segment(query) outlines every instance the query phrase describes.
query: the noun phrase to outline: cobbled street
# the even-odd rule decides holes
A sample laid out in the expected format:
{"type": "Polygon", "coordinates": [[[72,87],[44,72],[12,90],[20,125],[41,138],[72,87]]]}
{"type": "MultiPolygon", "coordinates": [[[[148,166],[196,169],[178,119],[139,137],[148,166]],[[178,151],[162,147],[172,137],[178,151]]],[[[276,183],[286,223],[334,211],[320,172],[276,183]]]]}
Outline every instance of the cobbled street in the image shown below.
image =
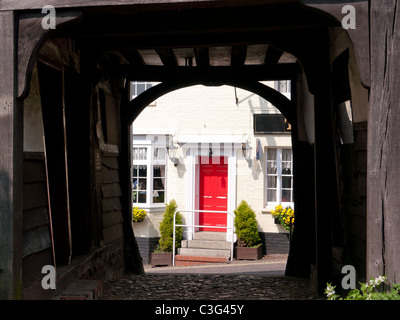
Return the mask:
{"type": "Polygon", "coordinates": [[[234,261],[228,264],[212,265],[192,267],[167,267],[153,268],[145,266],[145,275],[131,275],[122,277],[116,280],[105,283],[101,299],[106,300],[311,300],[320,299],[310,287],[308,279],[285,277],[284,273],[286,262],[283,257],[266,257],[256,262],[242,261],[234,261]]]}

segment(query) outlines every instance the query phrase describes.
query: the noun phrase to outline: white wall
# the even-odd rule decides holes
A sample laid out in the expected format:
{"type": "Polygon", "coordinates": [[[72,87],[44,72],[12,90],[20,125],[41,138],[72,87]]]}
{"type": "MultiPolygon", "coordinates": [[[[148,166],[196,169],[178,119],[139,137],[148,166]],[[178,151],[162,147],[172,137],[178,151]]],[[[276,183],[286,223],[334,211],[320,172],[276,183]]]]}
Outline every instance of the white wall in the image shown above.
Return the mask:
{"type": "MultiPolygon", "coordinates": [[[[271,207],[266,211],[264,205],[264,185],[265,165],[264,161],[265,149],[268,146],[284,147],[291,146],[291,135],[265,136],[267,135],[253,135],[253,114],[264,113],[280,113],[277,109],[264,99],[250,92],[240,89],[236,89],[238,103],[236,105],[235,88],[229,86],[209,87],[199,85],[171,92],[157,99],[155,106],[149,106],[140,114],[133,124],[132,130],[133,134],[167,134],[173,137],[174,142],[178,142],[182,146],[187,143],[196,142],[236,142],[240,146],[242,142],[248,141],[253,148],[252,160],[248,161],[243,158],[240,149],[237,150],[237,180],[236,189],[237,197],[236,206],[242,200],[246,200],[256,213],[261,232],[284,232],[283,228],[275,224],[270,213],[271,207]],[[257,138],[260,139],[263,151],[262,160],[255,160],[257,138]]],[[[167,200],[176,199],[179,209],[186,209],[187,179],[187,160],[182,148],[178,148],[179,163],[176,168],[168,158],[167,163],[167,200]]],[[[162,218],[161,214],[150,214],[143,223],[134,224],[135,236],[158,237],[157,227],[162,218]]],[[[273,82],[266,83],[273,87],[273,82]]]]}

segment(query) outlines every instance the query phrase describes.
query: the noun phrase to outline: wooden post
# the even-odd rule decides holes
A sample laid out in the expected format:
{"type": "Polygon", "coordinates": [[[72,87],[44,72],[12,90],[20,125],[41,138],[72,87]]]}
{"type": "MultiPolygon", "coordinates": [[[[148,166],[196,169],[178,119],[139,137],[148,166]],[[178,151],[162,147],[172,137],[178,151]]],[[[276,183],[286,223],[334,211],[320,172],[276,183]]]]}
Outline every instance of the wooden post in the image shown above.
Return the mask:
{"type": "Polygon", "coordinates": [[[313,146],[307,141],[301,141],[299,138],[299,121],[303,116],[300,104],[304,103],[303,97],[300,96],[304,92],[302,80],[301,81],[300,77],[292,79],[291,91],[292,100],[297,106],[297,119],[296,123],[291,123],[292,129],[293,171],[294,201],[295,213],[295,220],[293,234],[290,243],[290,249],[285,272],[287,276],[310,277],[310,267],[311,263],[315,263],[314,253],[315,243],[315,231],[314,227],[315,223],[314,198],[315,193],[314,178],[314,153],[313,146]],[[298,93],[300,98],[298,100],[298,93]]]}
{"type": "Polygon", "coordinates": [[[387,275],[390,282],[400,282],[400,276],[397,269],[400,264],[400,198],[399,194],[400,174],[400,85],[398,77],[400,70],[400,26],[398,22],[400,18],[400,0],[371,0],[370,24],[371,40],[371,90],[369,108],[368,133],[368,162],[367,185],[367,279],[383,274],[387,275]]]}
{"type": "Polygon", "coordinates": [[[132,191],[131,168],[131,150],[132,146],[131,123],[128,116],[129,110],[129,92],[130,82],[127,80],[126,89],[122,96],[121,103],[121,166],[120,170],[121,182],[121,186],[124,190],[122,199],[124,210],[123,214],[124,244],[125,273],[133,274],[144,274],[143,263],[131,223],[132,223],[132,191]]]}
{"type": "Polygon", "coordinates": [[[17,32],[15,27],[14,12],[10,11],[0,12],[0,92],[0,299],[17,299],[21,297],[21,289],[22,275],[21,271],[22,257],[22,195],[23,149],[22,145],[23,131],[22,104],[16,100],[16,87],[17,82],[16,75],[16,42],[17,32]]]}

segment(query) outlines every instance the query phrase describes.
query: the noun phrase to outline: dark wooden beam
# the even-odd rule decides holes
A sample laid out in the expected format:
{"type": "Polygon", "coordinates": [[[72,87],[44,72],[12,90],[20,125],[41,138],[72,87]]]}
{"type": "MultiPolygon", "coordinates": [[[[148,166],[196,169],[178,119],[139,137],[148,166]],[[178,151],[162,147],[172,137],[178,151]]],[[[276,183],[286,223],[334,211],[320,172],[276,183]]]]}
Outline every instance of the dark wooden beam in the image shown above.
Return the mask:
{"type": "Polygon", "coordinates": [[[16,48],[17,32],[15,24],[15,16],[13,11],[0,12],[0,84],[0,202],[0,299],[21,299],[22,269],[22,236],[23,232],[22,217],[22,209],[23,197],[22,193],[23,181],[23,114],[22,103],[16,99],[17,75],[17,55],[16,48]]]}
{"type": "Polygon", "coordinates": [[[297,1],[295,0],[192,0],[187,2],[179,0],[141,0],[139,4],[137,0],[95,0],[82,2],[81,0],[40,0],[24,2],[26,1],[17,2],[12,0],[3,0],[0,4],[0,10],[16,10],[39,9],[43,8],[46,5],[51,5],[57,8],[71,8],[84,7],[117,6],[124,7],[130,5],[142,5],[167,6],[177,8],[181,7],[190,8],[202,7],[206,6],[210,7],[231,6],[239,6],[247,4],[252,5],[263,4],[267,3],[271,4],[278,3],[292,3],[297,1]]]}
{"type": "Polygon", "coordinates": [[[399,119],[400,109],[400,84],[398,80],[400,55],[400,30],[398,22],[400,18],[400,0],[387,0],[383,1],[371,0],[370,28],[371,34],[371,91],[369,107],[368,130],[368,159],[367,182],[367,279],[381,275],[387,275],[390,283],[400,283],[399,271],[400,259],[400,216],[399,212],[400,204],[399,190],[400,180],[399,160],[400,156],[400,123],[399,119]]]}
{"type": "Polygon", "coordinates": [[[127,72],[127,76],[130,81],[152,81],[161,82],[170,79],[173,77],[177,78],[191,76],[202,77],[205,79],[215,77],[225,78],[234,77],[240,77],[253,80],[261,81],[274,80],[287,80],[291,78],[300,71],[300,66],[297,64],[275,64],[277,65],[261,66],[243,66],[235,68],[221,66],[219,67],[179,67],[171,68],[160,66],[142,66],[120,65],[121,71],[127,72]]]}
{"type": "MultiPolygon", "coordinates": [[[[356,25],[355,29],[350,29],[346,30],[353,44],[358,65],[362,84],[366,87],[370,87],[371,82],[370,67],[370,38],[369,31],[370,33],[369,20],[369,0],[360,0],[356,1],[352,0],[347,1],[339,0],[322,1],[308,0],[300,0],[301,3],[307,7],[317,9],[321,12],[327,13],[334,18],[340,23],[345,16],[342,12],[342,8],[346,5],[350,5],[355,8],[356,16],[356,25]]],[[[381,10],[386,11],[385,7],[382,5],[381,10]]]]}
{"type": "MultiPolygon", "coordinates": [[[[47,35],[48,35],[55,31],[48,29],[44,29],[42,26],[42,20],[44,16],[41,12],[21,13],[19,16],[18,45],[18,97],[23,98],[28,94],[32,70],[35,60],[37,50],[45,40],[47,35]]],[[[83,13],[76,11],[64,11],[57,14],[56,24],[56,28],[62,28],[67,23],[79,19],[83,13]]]]}
{"type": "Polygon", "coordinates": [[[264,63],[267,65],[272,64],[277,64],[279,60],[283,53],[283,50],[280,50],[275,48],[271,45],[269,45],[267,50],[264,63]]]}
{"type": "Polygon", "coordinates": [[[145,64],[142,57],[137,50],[133,49],[127,50],[121,50],[121,52],[130,65],[136,66],[140,66],[145,65],[145,64]]]}
{"type": "Polygon", "coordinates": [[[164,65],[164,66],[171,67],[175,67],[178,65],[176,56],[175,55],[172,49],[156,49],[156,51],[164,65]]]}
{"type": "Polygon", "coordinates": [[[129,123],[131,124],[140,113],[153,101],[169,92],[179,89],[200,84],[207,86],[215,86],[228,85],[240,88],[254,93],[272,103],[284,116],[290,123],[296,123],[296,109],[293,103],[285,96],[279,92],[253,79],[235,76],[224,76],[216,75],[204,78],[205,77],[193,74],[190,74],[186,76],[180,76],[174,77],[157,85],[152,87],[145,91],[129,103],[129,110],[126,114],[129,123]]]}
{"type": "Polygon", "coordinates": [[[248,46],[234,46],[232,47],[231,58],[231,65],[232,67],[236,67],[243,66],[246,59],[247,47],[248,46]]]}
{"type": "Polygon", "coordinates": [[[199,47],[201,48],[196,48],[194,49],[195,55],[196,63],[198,67],[208,67],[210,66],[210,62],[209,51],[207,47],[199,47]]]}

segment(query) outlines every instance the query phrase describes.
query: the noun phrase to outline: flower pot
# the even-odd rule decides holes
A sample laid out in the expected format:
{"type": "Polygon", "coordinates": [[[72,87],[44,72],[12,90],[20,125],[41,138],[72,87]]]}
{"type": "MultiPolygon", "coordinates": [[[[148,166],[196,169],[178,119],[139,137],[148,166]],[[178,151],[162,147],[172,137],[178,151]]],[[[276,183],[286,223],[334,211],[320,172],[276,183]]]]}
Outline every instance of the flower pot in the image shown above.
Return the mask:
{"type": "Polygon", "coordinates": [[[172,266],[172,253],[166,253],[160,252],[162,253],[152,253],[151,258],[151,265],[153,268],[157,266],[172,266]]]}
{"type": "Polygon", "coordinates": [[[236,247],[236,259],[239,260],[257,260],[262,258],[262,246],[261,244],[257,247],[236,247]]]}

